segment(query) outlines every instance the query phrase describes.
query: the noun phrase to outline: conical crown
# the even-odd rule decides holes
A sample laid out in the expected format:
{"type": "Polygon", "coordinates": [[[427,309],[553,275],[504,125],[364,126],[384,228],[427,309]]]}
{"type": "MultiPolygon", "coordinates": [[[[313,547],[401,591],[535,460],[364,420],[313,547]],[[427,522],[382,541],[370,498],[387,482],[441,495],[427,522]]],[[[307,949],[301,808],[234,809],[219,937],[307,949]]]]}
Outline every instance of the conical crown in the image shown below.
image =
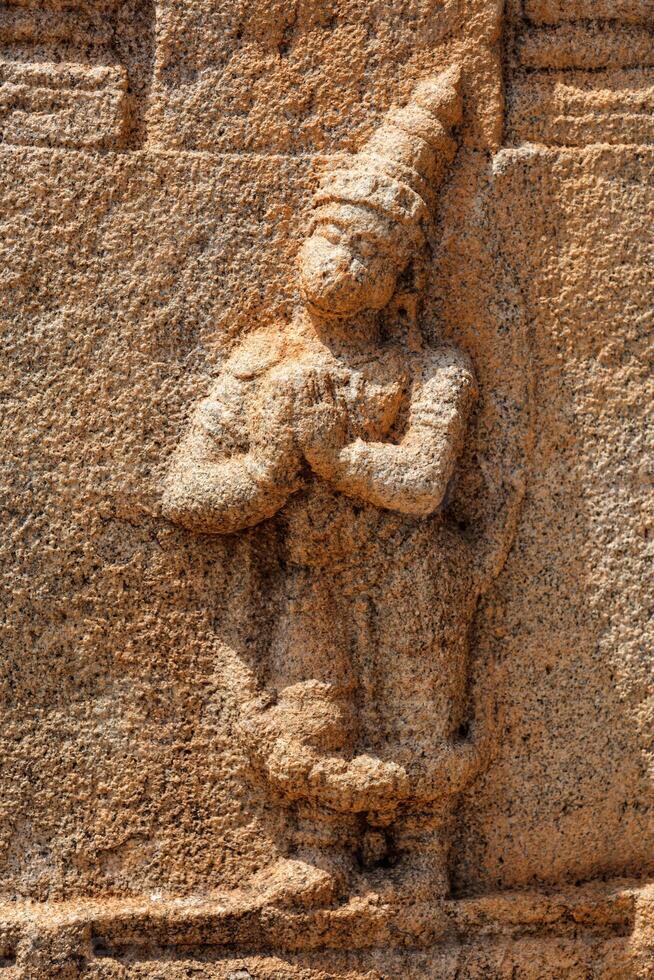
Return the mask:
{"type": "Polygon", "coordinates": [[[462,109],[459,68],[452,68],[435,77],[424,81],[414,90],[411,100],[404,108],[391,110],[375,133],[345,164],[340,163],[335,170],[324,175],[315,202],[317,207],[337,203],[357,205],[379,212],[387,218],[418,230],[420,224],[433,210],[435,195],[456,152],[456,143],[451,130],[461,121],[462,109]]]}

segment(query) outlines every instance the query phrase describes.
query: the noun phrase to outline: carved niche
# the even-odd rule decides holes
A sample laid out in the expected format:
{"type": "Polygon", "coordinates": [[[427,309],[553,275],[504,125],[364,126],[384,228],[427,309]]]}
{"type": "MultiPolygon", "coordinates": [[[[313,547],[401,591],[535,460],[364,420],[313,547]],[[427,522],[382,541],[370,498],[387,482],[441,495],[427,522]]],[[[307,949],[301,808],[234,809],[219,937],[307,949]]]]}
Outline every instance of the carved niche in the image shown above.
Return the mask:
{"type": "Polygon", "coordinates": [[[448,845],[456,800],[484,762],[484,740],[469,713],[469,635],[482,584],[479,558],[452,511],[457,465],[478,393],[469,355],[452,343],[426,341],[420,305],[430,261],[436,193],[457,153],[455,131],[462,112],[459,71],[455,68],[419,84],[407,106],[392,111],[356,155],[338,161],[322,176],[299,261],[300,311],[289,327],[272,326],[247,336],[231,355],[205,400],[200,402],[169,469],[164,495],[164,514],[195,534],[232,534],[266,521],[275,521],[285,582],[258,682],[243,709],[237,732],[255,775],[284,819],[286,852],[250,886],[267,902],[315,907],[373,893],[392,903],[438,900],[448,892],[448,845]]]}

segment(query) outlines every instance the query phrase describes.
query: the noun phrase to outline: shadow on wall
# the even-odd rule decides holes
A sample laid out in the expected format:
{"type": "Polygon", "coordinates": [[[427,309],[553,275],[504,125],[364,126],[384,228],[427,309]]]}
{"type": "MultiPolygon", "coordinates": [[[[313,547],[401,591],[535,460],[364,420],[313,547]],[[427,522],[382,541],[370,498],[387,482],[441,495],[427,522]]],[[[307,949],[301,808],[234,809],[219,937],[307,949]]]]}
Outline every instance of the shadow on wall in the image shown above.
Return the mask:
{"type": "Polygon", "coordinates": [[[537,882],[581,880],[603,875],[646,875],[652,868],[651,644],[648,640],[647,504],[652,485],[645,466],[651,398],[649,321],[652,232],[645,216],[652,211],[651,153],[595,149],[581,155],[532,150],[508,151],[496,158],[494,209],[504,262],[514,268],[531,324],[537,415],[531,474],[518,536],[501,580],[488,598],[480,625],[479,669],[495,661],[503,719],[495,764],[470,791],[459,823],[457,891],[466,892],[537,882]]]}

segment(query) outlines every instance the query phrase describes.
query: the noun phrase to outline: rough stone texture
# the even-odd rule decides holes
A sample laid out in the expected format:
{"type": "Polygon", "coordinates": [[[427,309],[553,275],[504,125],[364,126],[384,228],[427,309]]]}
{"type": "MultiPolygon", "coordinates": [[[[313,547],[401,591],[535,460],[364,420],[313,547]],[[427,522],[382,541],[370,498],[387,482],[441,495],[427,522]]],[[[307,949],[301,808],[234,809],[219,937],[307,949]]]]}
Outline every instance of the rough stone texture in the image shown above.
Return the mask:
{"type": "MultiPolygon", "coordinates": [[[[509,3],[505,15],[493,2],[175,3],[153,4],[2,3],[0,10],[1,235],[3,348],[2,569],[4,586],[0,796],[0,977],[181,977],[654,977],[652,742],[652,388],[652,15],[645,2],[509,3]],[[417,82],[457,62],[462,70],[463,115],[457,155],[439,194],[425,313],[429,335],[464,350],[473,363],[480,399],[447,513],[468,529],[491,573],[472,630],[471,686],[491,725],[492,759],[461,799],[453,830],[449,896],[397,913],[369,900],[319,911],[270,909],[247,884],[279,856],[280,816],[256,783],[237,731],[249,676],[239,651],[266,638],[269,588],[280,576],[275,524],[227,537],[195,535],[172,525],[161,512],[161,484],[193,410],[244,337],[289,327],[300,305],[295,265],[326,154],[352,152],[377,130],[392,104],[406,104],[417,82]],[[521,505],[516,535],[507,535],[508,503],[521,505]]],[[[409,566],[401,578],[408,597],[416,582],[409,566]]]]}
{"type": "Polygon", "coordinates": [[[522,525],[503,575],[502,596],[494,613],[501,645],[506,729],[496,766],[476,788],[466,826],[472,833],[463,846],[462,888],[476,887],[481,878],[506,885],[581,879],[624,872],[651,873],[654,826],[652,819],[652,679],[648,648],[651,625],[652,478],[651,474],[652,336],[651,278],[654,244],[649,216],[653,203],[654,154],[649,150],[595,148],[578,153],[502,151],[494,162],[507,257],[519,278],[532,325],[538,416],[522,525]],[[524,220],[517,224],[506,184],[522,201],[524,220]]]}

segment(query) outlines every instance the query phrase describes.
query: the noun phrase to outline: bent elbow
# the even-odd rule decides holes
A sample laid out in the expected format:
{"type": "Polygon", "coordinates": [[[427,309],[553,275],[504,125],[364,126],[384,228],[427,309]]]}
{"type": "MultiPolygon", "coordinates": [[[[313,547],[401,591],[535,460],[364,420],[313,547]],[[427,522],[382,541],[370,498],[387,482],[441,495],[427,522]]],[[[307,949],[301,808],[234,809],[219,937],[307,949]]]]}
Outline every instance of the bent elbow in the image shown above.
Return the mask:
{"type": "Polygon", "coordinates": [[[444,500],[447,486],[443,479],[443,474],[440,467],[436,470],[432,467],[414,466],[404,473],[398,483],[394,508],[408,516],[421,517],[428,517],[440,508],[444,500]]]}
{"type": "Polygon", "coordinates": [[[262,487],[245,472],[241,466],[218,468],[212,467],[194,467],[187,469],[173,468],[166,481],[161,504],[164,517],[190,531],[207,534],[231,534],[255,525],[270,517],[283,505],[290,492],[287,488],[275,491],[269,487],[262,487]]]}
{"type": "Polygon", "coordinates": [[[431,490],[431,491],[418,492],[404,498],[401,502],[397,509],[408,516],[421,517],[428,517],[437,511],[443,502],[444,496],[444,492],[431,490]]]}
{"type": "Polygon", "coordinates": [[[197,497],[186,483],[180,480],[169,480],[164,489],[161,502],[161,511],[165,519],[190,531],[198,533],[210,533],[215,530],[215,520],[209,521],[206,506],[197,497]]]}
{"type": "Polygon", "coordinates": [[[221,496],[205,471],[192,469],[188,471],[174,467],[167,478],[162,495],[161,506],[163,516],[169,521],[195,533],[219,534],[230,533],[237,528],[236,514],[231,512],[235,509],[224,506],[226,502],[221,496]]]}

